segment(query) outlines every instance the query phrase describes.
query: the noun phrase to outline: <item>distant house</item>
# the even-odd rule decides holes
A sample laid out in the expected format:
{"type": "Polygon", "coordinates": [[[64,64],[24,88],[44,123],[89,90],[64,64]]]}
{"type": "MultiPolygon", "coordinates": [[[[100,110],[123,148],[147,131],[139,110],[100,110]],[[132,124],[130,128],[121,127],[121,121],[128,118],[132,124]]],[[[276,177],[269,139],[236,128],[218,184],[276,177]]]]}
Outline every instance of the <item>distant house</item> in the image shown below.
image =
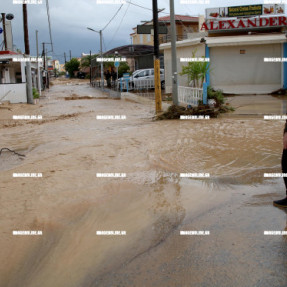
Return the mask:
{"type": "MultiPolygon", "coordinates": [[[[10,103],[27,103],[26,80],[26,72],[25,70],[27,62],[23,61],[24,56],[18,53],[10,51],[1,51],[0,54],[0,101],[10,101],[10,103]]],[[[31,61],[32,83],[33,87],[38,88],[38,69],[42,70],[42,63],[38,63],[37,61],[31,61]]],[[[39,82],[42,83],[42,76],[39,82]]],[[[39,88],[42,89],[42,87],[39,88]]]]}
{"type": "MultiPolygon", "coordinates": [[[[130,68],[130,71],[132,71],[140,69],[152,68],[153,66],[153,53],[154,51],[153,46],[149,45],[124,45],[126,46],[122,46],[114,48],[108,51],[103,54],[105,58],[105,56],[113,55],[117,52],[119,57],[125,57],[130,68]]],[[[161,61],[161,62],[163,66],[163,61],[161,61]]]]}

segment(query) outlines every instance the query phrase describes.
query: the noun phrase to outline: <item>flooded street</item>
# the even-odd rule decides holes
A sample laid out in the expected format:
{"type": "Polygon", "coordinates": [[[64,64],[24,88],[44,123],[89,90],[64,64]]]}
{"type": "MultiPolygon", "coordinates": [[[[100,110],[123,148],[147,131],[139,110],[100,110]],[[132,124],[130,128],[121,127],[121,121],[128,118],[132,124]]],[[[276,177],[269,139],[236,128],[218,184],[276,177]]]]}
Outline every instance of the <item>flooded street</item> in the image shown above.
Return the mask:
{"type": "Polygon", "coordinates": [[[287,230],[287,216],[285,211],[272,206],[272,200],[284,197],[283,179],[277,178],[264,178],[262,174],[280,172],[280,167],[284,121],[265,121],[261,118],[244,117],[195,120],[153,121],[154,103],[141,104],[135,101],[109,99],[86,83],[78,84],[72,82],[67,84],[54,84],[37,106],[11,105],[9,109],[0,109],[1,148],[8,148],[24,155],[23,159],[4,150],[0,157],[0,194],[1,198],[0,215],[0,256],[2,263],[0,269],[0,287],[98,287],[165,286],[198,287],[287,286],[287,257],[286,236],[265,236],[264,230],[287,230]],[[13,230],[42,230],[43,236],[12,236],[13,230]],[[97,230],[126,230],[126,236],[98,236],[97,230]],[[209,236],[180,236],[182,230],[210,230],[209,236]],[[200,179],[182,178],[179,173],[210,173],[210,178],[200,179]],[[12,115],[43,115],[43,120],[12,120],[12,115]],[[12,178],[13,173],[43,173],[43,178],[12,178]],[[126,115],[126,120],[98,120],[98,115],[126,115]],[[99,178],[96,173],[126,173],[125,178],[99,178]]]}

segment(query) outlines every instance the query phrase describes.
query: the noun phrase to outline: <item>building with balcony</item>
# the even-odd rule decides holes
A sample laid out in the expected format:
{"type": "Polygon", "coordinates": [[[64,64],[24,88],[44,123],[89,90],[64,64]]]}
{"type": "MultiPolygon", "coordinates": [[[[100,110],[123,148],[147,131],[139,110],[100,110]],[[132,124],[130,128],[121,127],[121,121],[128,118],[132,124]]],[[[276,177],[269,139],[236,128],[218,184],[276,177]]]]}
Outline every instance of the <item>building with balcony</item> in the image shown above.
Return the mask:
{"type": "MultiPolygon", "coordinates": [[[[199,17],[196,17],[184,15],[175,15],[176,29],[176,33],[177,41],[183,40],[189,38],[191,34],[199,32],[199,17]]],[[[147,34],[137,34],[137,27],[133,27],[134,32],[130,34],[132,41],[132,45],[153,45],[154,42],[153,35],[147,34]]],[[[158,19],[160,25],[166,25],[168,32],[166,35],[159,34],[159,38],[160,44],[166,43],[170,42],[171,37],[171,33],[170,16],[167,16],[161,17],[158,19]]],[[[153,21],[149,21],[144,23],[143,25],[152,25],[153,21]]]]}

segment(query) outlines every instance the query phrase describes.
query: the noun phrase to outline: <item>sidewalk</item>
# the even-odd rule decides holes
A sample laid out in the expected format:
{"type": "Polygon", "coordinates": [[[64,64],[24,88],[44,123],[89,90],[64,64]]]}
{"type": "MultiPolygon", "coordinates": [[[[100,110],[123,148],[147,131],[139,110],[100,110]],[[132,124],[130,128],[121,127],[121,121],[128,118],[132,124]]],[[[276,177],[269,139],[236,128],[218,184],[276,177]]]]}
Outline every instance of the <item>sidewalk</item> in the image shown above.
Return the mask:
{"type": "Polygon", "coordinates": [[[287,108],[286,110],[287,104],[287,96],[259,95],[238,95],[234,96],[226,96],[226,102],[236,109],[233,113],[226,114],[226,116],[233,116],[244,115],[259,116],[263,115],[272,114],[277,115],[286,114],[287,108]]]}

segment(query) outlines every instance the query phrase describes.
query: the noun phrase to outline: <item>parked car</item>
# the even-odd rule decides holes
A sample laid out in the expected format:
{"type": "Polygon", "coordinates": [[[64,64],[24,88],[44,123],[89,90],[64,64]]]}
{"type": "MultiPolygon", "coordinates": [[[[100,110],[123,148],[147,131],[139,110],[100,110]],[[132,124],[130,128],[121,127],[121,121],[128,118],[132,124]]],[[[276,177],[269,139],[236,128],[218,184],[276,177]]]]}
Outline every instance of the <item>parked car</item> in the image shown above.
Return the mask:
{"type": "MultiPolygon", "coordinates": [[[[152,68],[150,69],[143,69],[134,71],[132,75],[130,77],[128,83],[129,81],[129,89],[150,89],[154,88],[154,69],[152,68]]],[[[161,89],[165,89],[164,69],[160,69],[160,73],[161,89]]],[[[126,83],[123,77],[119,79],[119,83],[121,80],[123,83],[123,89],[126,89],[126,83]]]]}
{"type": "Polygon", "coordinates": [[[86,75],[86,73],[82,72],[78,72],[77,74],[77,78],[81,79],[85,79],[86,75]]]}

